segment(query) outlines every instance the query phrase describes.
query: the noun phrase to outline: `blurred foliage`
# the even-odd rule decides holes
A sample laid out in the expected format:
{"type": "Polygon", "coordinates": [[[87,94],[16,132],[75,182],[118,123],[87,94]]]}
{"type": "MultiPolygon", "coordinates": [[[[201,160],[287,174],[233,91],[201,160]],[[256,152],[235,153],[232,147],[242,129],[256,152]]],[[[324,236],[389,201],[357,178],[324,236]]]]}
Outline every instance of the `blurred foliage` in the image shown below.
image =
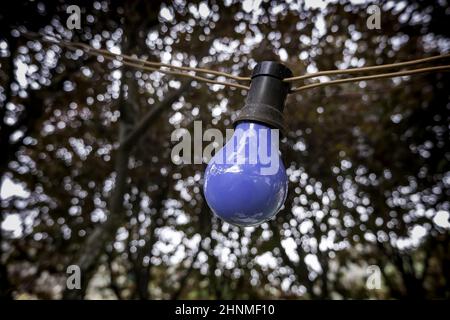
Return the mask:
{"type": "Polygon", "coordinates": [[[280,60],[298,74],[320,70],[374,65],[409,60],[448,52],[450,48],[449,6],[446,0],[431,4],[426,1],[374,2],[381,7],[381,30],[369,30],[366,25],[368,3],[333,2],[317,7],[315,1],[264,1],[254,8],[251,1],[212,1],[190,2],[178,0],[172,2],[144,1],[70,1],[82,8],[81,30],[66,30],[67,4],[61,1],[15,1],[0,9],[0,174],[3,195],[8,187],[23,190],[1,198],[0,296],[19,299],[40,298],[196,299],[269,298],[300,299],[371,298],[449,298],[450,290],[450,170],[449,73],[440,73],[331,86],[289,96],[285,111],[289,131],[281,146],[289,177],[289,194],[283,210],[270,222],[256,228],[239,229],[214,218],[201,195],[204,165],[174,165],[171,160],[171,133],[177,128],[193,129],[193,121],[203,120],[203,128],[229,129],[236,112],[244,104],[245,91],[129,69],[116,63],[20,36],[23,31],[54,33],[66,38],[151,60],[181,65],[199,66],[247,76],[258,60],[280,60]],[[91,256],[83,269],[84,286],[74,296],[64,292],[67,266],[91,256]],[[119,148],[120,141],[157,105],[164,106],[128,151],[119,148]],[[379,265],[382,277],[381,290],[367,290],[367,266],[379,265]],[[118,186],[117,177],[123,178],[123,193],[118,186]],[[174,101],[166,101],[175,91],[174,101]]]}

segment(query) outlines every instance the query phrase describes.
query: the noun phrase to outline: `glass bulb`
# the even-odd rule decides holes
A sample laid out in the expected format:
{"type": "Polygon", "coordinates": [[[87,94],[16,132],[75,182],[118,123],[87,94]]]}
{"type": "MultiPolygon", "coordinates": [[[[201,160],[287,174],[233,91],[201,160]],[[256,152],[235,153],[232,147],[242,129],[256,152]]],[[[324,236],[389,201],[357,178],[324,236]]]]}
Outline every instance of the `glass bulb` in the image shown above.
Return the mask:
{"type": "Polygon", "coordinates": [[[281,208],[287,196],[287,176],[279,151],[279,131],[263,124],[252,122],[239,122],[233,135],[222,149],[218,151],[210,161],[205,172],[204,194],[210,208],[218,217],[231,224],[241,226],[253,226],[258,225],[274,217],[281,208]]]}

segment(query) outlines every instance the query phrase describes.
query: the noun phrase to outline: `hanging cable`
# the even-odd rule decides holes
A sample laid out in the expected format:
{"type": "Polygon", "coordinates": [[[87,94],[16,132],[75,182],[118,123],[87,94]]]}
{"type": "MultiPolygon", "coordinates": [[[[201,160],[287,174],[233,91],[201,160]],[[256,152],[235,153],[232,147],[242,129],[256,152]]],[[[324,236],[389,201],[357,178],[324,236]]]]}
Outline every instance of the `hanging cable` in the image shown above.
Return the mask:
{"type": "Polygon", "coordinates": [[[322,76],[334,75],[349,74],[371,71],[396,68],[426,63],[443,59],[450,58],[450,54],[441,55],[435,56],[414,60],[396,63],[374,66],[365,67],[348,69],[336,70],[332,70],[322,71],[305,75],[292,77],[284,79],[285,82],[289,82],[308,79],[317,77],[322,76]]]}
{"type": "Polygon", "coordinates": [[[302,86],[294,88],[290,91],[294,92],[298,92],[314,88],[321,87],[329,85],[346,83],[378,79],[403,76],[436,71],[443,71],[450,70],[450,65],[445,65],[443,66],[439,66],[424,68],[409,70],[395,72],[375,75],[357,77],[345,79],[341,79],[335,80],[319,83],[307,85],[302,86]]]}
{"type": "Polygon", "coordinates": [[[115,56],[116,58],[120,58],[124,60],[128,60],[134,62],[142,63],[144,65],[152,67],[162,67],[180,70],[185,71],[191,71],[219,76],[220,76],[238,81],[251,81],[251,78],[247,77],[241,77],[218,71],[207,69],[202,68],[190,67],[177,66],[169,64],[155,62],[134,58],[128,55],[124,54],[116,54],[106,50],[102,49],[96,49],[83,43],[75,42],[72,45],[80,47],[88,51],[94,51],[106,55],[115,56]]]}
{"type": "Polygon", "coordinates": [[[92,55],[97,56],[102,56],[106,59],[113,61],[117,61],[127,66],[133,67],[141,70],[155,72],[160,72],[166,74],[191,78],[191,79],[207,83],[227,86],[247,90],[250,88],[247,86],[235,83],[219,81],[198,76],[187,73],[161,69],[146,66],[141,63],[134,63],[126,61],[120,61],[115,58],[96,53],[91,53],[92,55]]]}
{"type": "MultiPolygon", "coordinates": [[[[45,42],[63,46],[72,50],[81,49],[86,53],[96,56],[102,56],[109,60],[114,60],[127,65],[149,71],[157,71],[162,73],[186,77],[196,80],[208,83],[221,85],[248,90],[250,87],[241,84],[214,80],[207,78],[190,74],[185,72],[178,72],[169,70],[161,69],[161,67],[181,70],[211,74],[241,81],[250,81],[250,78],[236,76],[226,73],[208,69],[189,67],[183,67],[167,64],[148,61],[136,58],[123,54],[118,54],[102,49],[97,49],[85,44],[77,42],[70,42],[59,39],[53,36],[45,35],[41,39],[45,42]]],[[[23,34],[34,39],[40,34],[28,32],[23,34]]]]}
{"type": "MultiPolygon", "coordinates": [[[[30,32],[24,32],[24,36],[34,39],[38,38],[45,42],[59,45],[72,50],[80,49],[86,53],[96,56],[101,56],[110,61],[116,61],[125,65],[143,70],[154,72],[158,72],[178,76],[187,77],[198,81],[249,90],[249,86],[243,85],[242,84],[216,80],[192,74],[187,72],[195,72],[224,77],[238,81],[251,81],[251,77],[242,77],[218,71],[201,68],[177,66],[135,58],[125,54],[116,54],[104,49],[97,49],[89,45],[83,43],[66,41],[54,35],[46,35],[30,32]],[[169,69],[181,70],[175,71],[169,69]]],[[[450,58],[450,54],[436,56],[402,62],[382,65],[339,70],[328,70],[284,79],[285,82],[290,82],[322,76],[349,74],[403,67],[431,62],[443,59],[450,58]]],[[[369,80],[410,75],[435,71],[446,71],[450,67],[449,65],[440,66],[409,70],[343,79],[333,80],[325,82],[306,85],[293,88],[290,92],[299,92],[305,90],[329,85],[369,80]]]]}

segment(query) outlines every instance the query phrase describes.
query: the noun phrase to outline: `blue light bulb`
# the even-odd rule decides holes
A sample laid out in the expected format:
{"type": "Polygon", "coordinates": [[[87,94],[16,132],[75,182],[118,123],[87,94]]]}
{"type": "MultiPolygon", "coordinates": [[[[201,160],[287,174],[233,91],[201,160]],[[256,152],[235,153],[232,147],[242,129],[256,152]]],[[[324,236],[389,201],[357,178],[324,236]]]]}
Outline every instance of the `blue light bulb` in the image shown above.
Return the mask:
{"type": "Polygon", "coordinates": [[[264,61],[257,64],[253,70],[251,83],[245,105],[234,122],[235,132],[223,148],[216,153],[209,163],[205,172],[204,193],[207,202],[214,214],[230,224],[241,226],[253,226],[258,225],[274,217],[283,205],[287,195],[287,177],[283,163],[280,156],[279,145],[279,132],[285,130],[283,115],[284,102],[289,91],[289,83],[282,80],[293,76],[292,72],[282,64],[271,61],[264,61]]]}
{"type": "Polygon", "coordinates": [[[279,146],[279,137],[278,130],[256,122],[239,122],[236,127],[235,133],[226,144],[210,161],[205,172],[204,195],[209,206],[218,217],[231,224],[241,226],[253,226],[258,225],[272,218],[281,208],[287,196],[287,179],[286,170],[280,157],[279,146]]]}

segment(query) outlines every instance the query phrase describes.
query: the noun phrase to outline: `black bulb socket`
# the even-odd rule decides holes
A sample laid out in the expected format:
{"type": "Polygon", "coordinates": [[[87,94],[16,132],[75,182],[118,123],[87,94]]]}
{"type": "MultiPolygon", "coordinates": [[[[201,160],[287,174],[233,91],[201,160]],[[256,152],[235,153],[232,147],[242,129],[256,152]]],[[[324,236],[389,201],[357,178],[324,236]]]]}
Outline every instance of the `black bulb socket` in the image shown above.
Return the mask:
{"type": "Polygon", "coordinates": [[[292,71],[282,64],[274,61],[262,61],[256,65],[253,71],[251,79],[251,83],[245,106],[240,110],[238,115],[234,122],[234,126],[241,122],[255,122],[264,124],[272,128],[279,129],[283,136],[286,132],[285,123],[283,113],[285,101],[290,89],[290,84],[282,80],[286,78],[292,77],[292,71]]]}

